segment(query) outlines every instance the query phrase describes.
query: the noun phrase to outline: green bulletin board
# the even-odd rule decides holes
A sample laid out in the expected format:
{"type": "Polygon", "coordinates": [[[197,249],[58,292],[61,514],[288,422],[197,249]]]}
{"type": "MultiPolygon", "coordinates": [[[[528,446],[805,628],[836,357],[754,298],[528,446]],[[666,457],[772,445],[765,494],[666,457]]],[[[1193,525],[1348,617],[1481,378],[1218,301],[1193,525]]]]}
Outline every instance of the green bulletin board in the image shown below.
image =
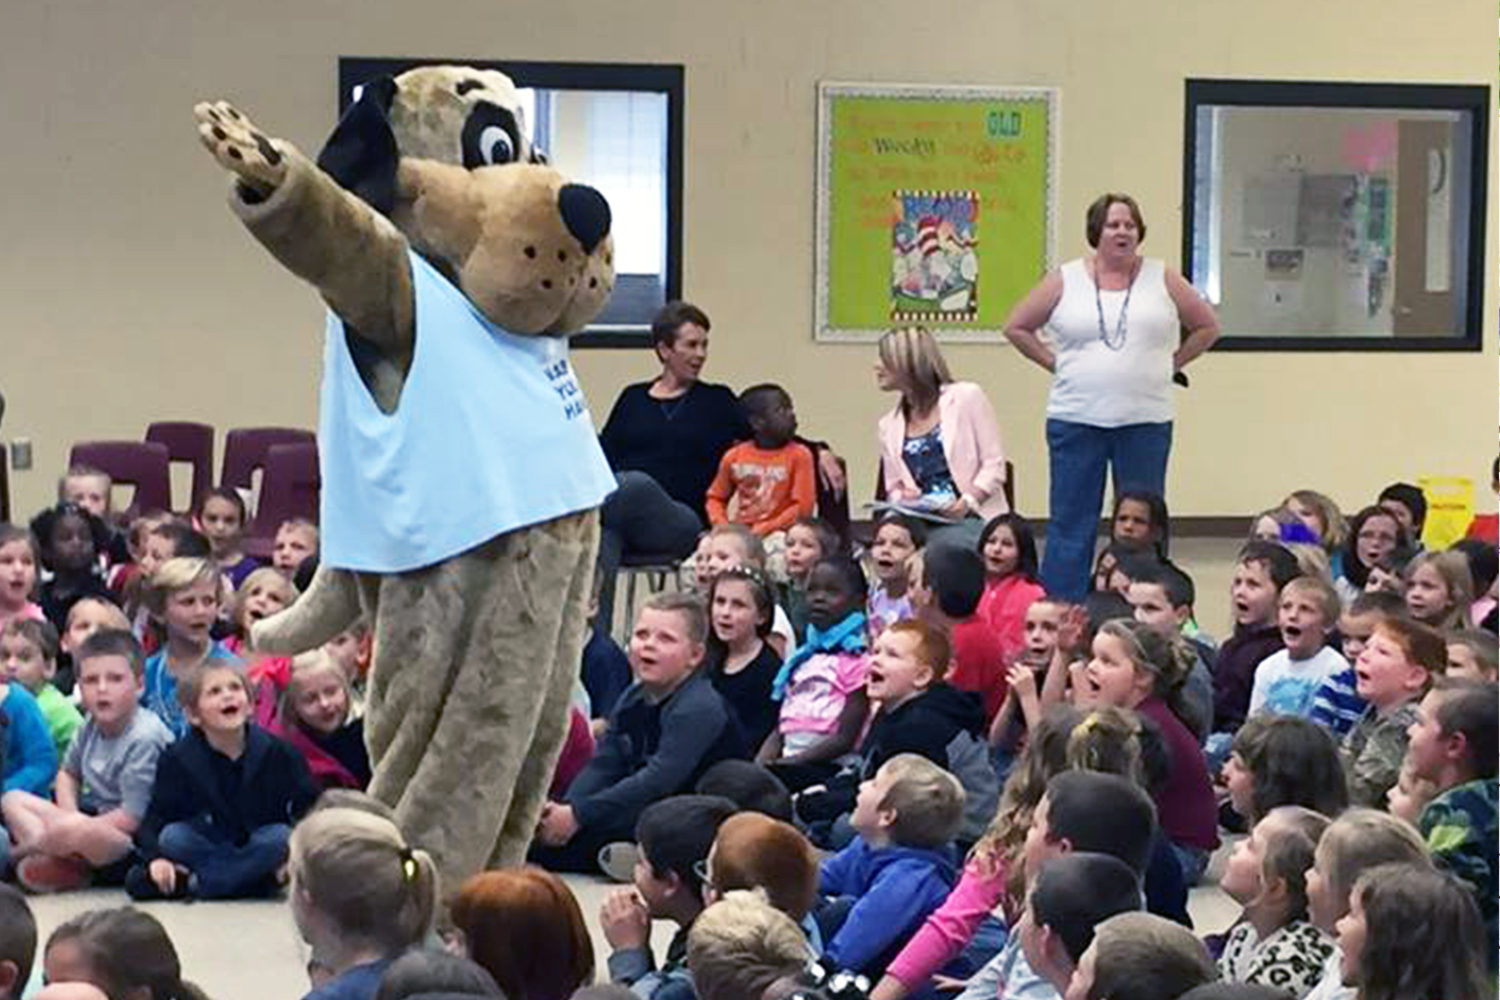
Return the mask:
{"type": "Polygon", "coordinates": [[[945,340],[991,340],[1001,338],[1005,316],[1054,262],[1058,97],[1055,89],[864,85],[825,83],[819,85],[819,164],[817,198],[817,340],[868,341],[895,326],[921,324],[945,340]]]}

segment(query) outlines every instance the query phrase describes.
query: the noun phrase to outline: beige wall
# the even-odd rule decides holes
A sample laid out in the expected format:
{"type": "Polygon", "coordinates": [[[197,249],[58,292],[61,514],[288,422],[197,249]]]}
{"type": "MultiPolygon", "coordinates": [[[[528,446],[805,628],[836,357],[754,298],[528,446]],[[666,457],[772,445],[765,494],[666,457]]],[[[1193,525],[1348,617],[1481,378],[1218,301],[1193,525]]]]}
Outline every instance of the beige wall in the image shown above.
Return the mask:
{"type": "MultiPolygon", "coordinates": [[[[13,477],[20,512],[44,503],[71,440],[139,434],[150,419],[203,419],[223,427],[314,421],[322,319],[316,300],[251,243],[222,204],[223,179],[195,142],[190,106],[199,98],[229,96],[273,132],[315,150],[333,123],[335,57],[342,54],[682,62],[687,65],[686,291],[715,317],[711,377],[737,385],[773,376],[794,392],[806,432],[831,439],[849,458],[857,485],[873,481],[875,416],[890,402],[872,388],[870,348],[811,342],[815,82],[819,80],[1048,85],[1062,87],[1061,252],[1080,251],[1083,205],[1106,187],[1136,192],[1152,225],[1148,250],[1177,261],[1184,76],[1495,83],[1488,0],[1337,2],[967,0],[929,7],[881,0],[644,1],[528,0],[400,5],[381,0],[265,0],[253,6],[182,0],[17,2],[0,5],[0,254],[0,385],[10,402],[3,435],[34,440],[38,470],[13,477]]],[[[1169,497],[1178,513],[1224,515],[1263,507],[1294,486],[1316,484],[1353,507],[1390,478],[1430,472],[1485,474],[1496,440],[1494,347],[1480,355],[1217,355],[1200,363],[1181,402],[1169,497]]],[[[1022,509],[1045,512],[1044,376],[1003,346],[952,348],[953,368],[988,388],[1017,467],[1022,509]]],[[[620,386],[653,370],[643,352],[579,352],[577,362],[600,420],[620,386]]],[[[1495,231],[1487,233],[1486,343],[1496,342],[1495,231]]]]}

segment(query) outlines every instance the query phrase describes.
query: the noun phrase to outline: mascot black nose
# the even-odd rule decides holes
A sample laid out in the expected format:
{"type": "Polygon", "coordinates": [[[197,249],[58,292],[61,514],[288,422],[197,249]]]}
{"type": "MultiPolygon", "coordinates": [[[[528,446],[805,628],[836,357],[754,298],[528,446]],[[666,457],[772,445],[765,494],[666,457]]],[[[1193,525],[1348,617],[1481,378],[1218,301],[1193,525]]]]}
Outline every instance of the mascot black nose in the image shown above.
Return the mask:
{"type": "Polygon", "coordinates": [[[610,231],[611,215],[608,203],[597,190],[587,185],[567,184],[560,189],[558,200],[560,213],[568,230],[578,239],[586,253],[591,253],[610,231]]]}

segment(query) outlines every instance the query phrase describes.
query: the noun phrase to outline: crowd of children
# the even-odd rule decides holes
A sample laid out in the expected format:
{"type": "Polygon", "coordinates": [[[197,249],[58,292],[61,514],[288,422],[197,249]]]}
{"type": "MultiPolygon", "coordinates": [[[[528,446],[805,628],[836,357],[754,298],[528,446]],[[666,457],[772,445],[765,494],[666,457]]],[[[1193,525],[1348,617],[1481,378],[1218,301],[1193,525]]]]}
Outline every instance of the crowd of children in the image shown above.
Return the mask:
{"type": "MultiPolygon", "coordinates": [[[[866,546],[851,545],[810,509],[812,467],[792,442],[796,419],[784,390],[760,385],[743,400],[757,438],[726,457],[706,505],[714,521],[694,561],[693,587],[649,597],[621,647],[596,630],[581,663],[574,726],[526,870],[486,873],[443,896],[421,844],[407,844],[383,807],[358,793],[370,778],[359,713],[370,636],[356,630],[296,659],[258,657],[248,639],[254,623],[295,603],[318,542],[314,525],[284,524],[267,567],[244,552],[245,502],[231,490],[207,493],[188,520],[153,514],[119,526],[101,473],[71,469],[55,505],[25,528],[0,526],[0,680],[7,868],[27,891],[119,884],[136,900],[287,895],[311,954],[311,998],[339,1000],[427,987],[526,1000],[562,1000],[598,988],[586,920],[556,871],[601,871],[624,881],[599,912],[609,980],[640,1000],[747,1000],[856,992],[885,1000],[960,988],[962,1000],[1240,996],[1227,983],[1299,998],[1482,997],[1497,958],[1496,557],[1489,541],[1422,552],[1423,495],[1398,483],[1348,522],[1326,495],[1301,489],[1255,519],[1233,570],[1230,633],[1218,644],[1197,626],[1193,577],[1169,558],[1170,524],[1159,496],[1122,491],[1084,604],[1055,600],[1036,582],[1037,542],[1025,518],[1007,513],[986,524],[975,549],[927,544],[922,522],[895,512],[878,518],[866,546]],[[1212,876],[1243,913],[1224,933],[1195,936],[1186,907],[1189,889],[1212,876]],[[406,957],[441,928],[464,961],[406,957]],[[678,933],[659,959],[648,946],[652,920],[672,921],[678,933]],[[1208,859],[1228,837],[1239,838],[1210,877],[1208,859]]],[[[91,913],[52,932],[40,955],[48,981],[85,980],[107,996],[195,997],[156,921],[130,908],[91,913]]],[[[16,994],[36,960],[22,897],[0,891],[0,997],[16,994]]]]}

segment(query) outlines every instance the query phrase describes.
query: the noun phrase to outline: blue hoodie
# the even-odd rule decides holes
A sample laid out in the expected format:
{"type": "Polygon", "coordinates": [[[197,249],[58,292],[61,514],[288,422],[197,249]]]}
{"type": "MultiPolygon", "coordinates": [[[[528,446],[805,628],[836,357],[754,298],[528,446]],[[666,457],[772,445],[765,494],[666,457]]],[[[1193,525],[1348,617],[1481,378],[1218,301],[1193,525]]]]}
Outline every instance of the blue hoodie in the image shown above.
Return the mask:
{"type": "Polygon", "coordinates": [[[955,881],[956,868],[950,848],[931,849],[895,846],[875,848],[859,837],[821,865],[820,892],[826,896],[855,897],[847,917],[824,953],[840,968],[878,978],[897,950],[946,899],[955,881]]]}

